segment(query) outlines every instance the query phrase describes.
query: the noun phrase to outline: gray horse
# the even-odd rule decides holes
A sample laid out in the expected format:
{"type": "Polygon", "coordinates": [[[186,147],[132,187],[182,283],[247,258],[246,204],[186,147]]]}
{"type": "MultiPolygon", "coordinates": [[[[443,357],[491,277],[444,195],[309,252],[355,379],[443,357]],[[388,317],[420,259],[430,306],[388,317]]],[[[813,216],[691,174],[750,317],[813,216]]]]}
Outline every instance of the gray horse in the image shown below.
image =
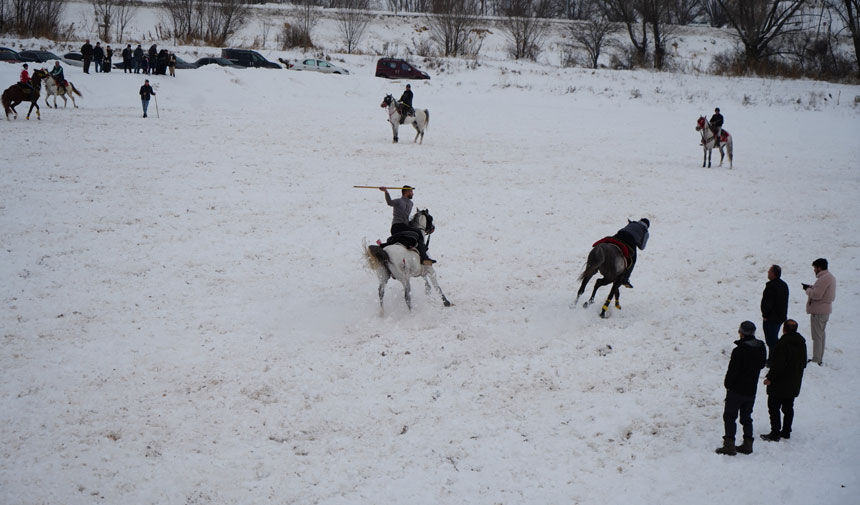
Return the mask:
{"type": "Polygon", "coordinates": [[[590,298],[582,307],[587,307],[594,302],[596,292],[599,287],[609,284],[613,285],[599,315],[605,317],[611,300],[614,295],[616,308],[621,309],[619,302],[619,288],[625,278],[624,273],[627,267],[627,262],[620,247],[610,242],[599,242],[593,247],[588,256],[586,265],[578,280],[582,281],[574,304],[578,303],[579,298],[584,292],[587,284],[594,275],[599,272],[603,277],[596,281],[590,298]]]}

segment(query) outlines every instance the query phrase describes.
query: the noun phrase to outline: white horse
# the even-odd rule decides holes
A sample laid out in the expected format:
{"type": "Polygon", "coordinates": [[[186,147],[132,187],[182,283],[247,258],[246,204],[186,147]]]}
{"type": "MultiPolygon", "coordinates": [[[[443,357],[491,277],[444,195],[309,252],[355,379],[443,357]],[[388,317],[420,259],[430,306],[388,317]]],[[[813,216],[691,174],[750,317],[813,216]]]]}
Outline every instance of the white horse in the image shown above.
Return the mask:
{"type": "MultiPolygon", "coordinates": [[[[401,119],[404,114],[400,112],[401,104],[390,94],[385,97],[380,107],[388,109],[389,121],[391,123],[393,135],[393,143],[397,143],[399,139],[398,134],[401,119]]],[[[414,109],[414,116],[406,116],[404,123],[413,125],[417,132],[415,137],[414,142],[418,141],[419,135],[421,138],[421,144],[423,144],[424,133],[429,122],[429,109],[414,109]]]]}
{"type": "MultiPolygon", "coordinates": [[[[445,296],[438,284],[433,266],[421,263],[419,253],[414,249],[408,248],[401,244],[397,243],[385,246],[373,245],[365,248],[365,254],[369,264],[376,272],[379,280],[378,292],[380,305],[380,309],[384,311],[383,302],[385,287],[390,277],[403,284],[405,300],[408,308],[412,309],[410,278],[415,277],[423,277],[425,282],[425,292],[429,295],[431,291],[431,285],[438,291],[445,307],[451,306],[451,302],[445,296]]],[[[417,211],[410,222],[410,226],[419,229],[423,238],[433,232],[432,218],[427,209],[417,211]]]]}
{"type": "MultiPolygon", "coordinates": [[[[701,133],[703,150],[704,151],[703,162],[703,168],[706,164],[709,169],[711,166],[711,150],[715,148],[716,138],[707,121],[704,116],[700,116],[697,121],[697,125],[695,129],[701,133]]],[[[729,168],[732,168],[733,154],[733,141],[732,137],[724,128],[721,132],[721,141],[718,147],[721,156],[719,166],[723,166],[724,152],[723,148],[726,147],[729,161],[729,168]]]]}
{"type": "Polygon", "coordinates": [[[75,108],[78,108],[75,101],[74,95],[83,96],[80,92],[70,81],[66,81],[68,84],[68,89],[58,85],[55,78],[50,77],[45,79],[46,94],[45,99],[46,104],[49,108],[51,107],[48,100],[52,95],[54,99],[54,108],[58,108],[56,99],[58,95],[64,99],[64,109],[67,105],[66,94],[71,99],[75,108]]]}

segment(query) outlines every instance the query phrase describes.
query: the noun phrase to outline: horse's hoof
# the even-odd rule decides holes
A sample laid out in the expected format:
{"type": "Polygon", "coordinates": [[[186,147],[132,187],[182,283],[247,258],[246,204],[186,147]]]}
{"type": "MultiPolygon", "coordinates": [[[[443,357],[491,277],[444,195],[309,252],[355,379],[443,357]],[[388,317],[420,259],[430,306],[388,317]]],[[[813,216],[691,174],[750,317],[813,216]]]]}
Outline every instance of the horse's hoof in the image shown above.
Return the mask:
{"type": "Polygon", "coordinates": [[[600,317],[605,319],[606,318],[606,314],[605,311],[603,311],[600,313],[600,317]]]}
{"type": "Polygon", "coordinates": [[[446,300],[443,303],[443,304],[445,307],[449,307],[453,305],[452,304],[450,301],[446,300]]]}

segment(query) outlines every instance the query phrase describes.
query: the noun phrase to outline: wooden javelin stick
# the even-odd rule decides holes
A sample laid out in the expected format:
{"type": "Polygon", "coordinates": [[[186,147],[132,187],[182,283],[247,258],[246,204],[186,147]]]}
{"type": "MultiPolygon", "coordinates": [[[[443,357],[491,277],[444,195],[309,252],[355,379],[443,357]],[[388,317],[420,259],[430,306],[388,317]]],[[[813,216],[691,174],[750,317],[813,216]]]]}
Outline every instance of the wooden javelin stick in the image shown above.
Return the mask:
{"type": "MultiPolygon", "coordinates": [[[[377,189],[378,189],[382,186],[371,186],[355,185],[352,187],[356,188],[377,189]]],[[[414,189],[416,189],[413,187],[409,188],[401,187],[385,187],[385,189],[395,190],[414,189]]]]}

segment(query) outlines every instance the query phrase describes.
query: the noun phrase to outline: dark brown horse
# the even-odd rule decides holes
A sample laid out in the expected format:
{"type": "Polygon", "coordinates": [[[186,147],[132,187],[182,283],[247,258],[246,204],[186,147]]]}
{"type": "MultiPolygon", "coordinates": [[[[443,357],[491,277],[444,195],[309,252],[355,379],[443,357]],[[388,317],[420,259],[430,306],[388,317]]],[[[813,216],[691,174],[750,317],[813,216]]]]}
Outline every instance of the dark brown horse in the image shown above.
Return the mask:
{"type": "Polygon", "coordinates": [[[35,91],[32,92],[17,83],[5,90],[2,95],[2,104],[8,121],[11,112],[17,120],[17,112],[14,107],[24,101],[30,101],[31,105],[26,116],[28,120],[33,109],[35,106],[37,113],[37,119],[40,119],[40,111],[37,101],[40,95],[41,86],[42,80],[48,76],[47,70],[43,69],[38,69],[33,72],[31,83],[35,91]]]}
{"type": "Polygon", "coordinates": [[[606,242],[599,242],[593,247],[588,256],[586,265],[578,280],[582,281],[574,304],[578,302],[580,296],[584,293],[586,286],[592,277],[599,272],[603,276],[596,281],[590,299],[584,303],[584,307],[588,307],[594,301],[597,290],[604,285],[611,284],[611,289],[599,315],[605,318],[611,299],[615,297],[615,307],[621,309],[619,302],[619,288],[625,278],[624,274],[627,268],[627,261],[619,246],[606,242]]]}

